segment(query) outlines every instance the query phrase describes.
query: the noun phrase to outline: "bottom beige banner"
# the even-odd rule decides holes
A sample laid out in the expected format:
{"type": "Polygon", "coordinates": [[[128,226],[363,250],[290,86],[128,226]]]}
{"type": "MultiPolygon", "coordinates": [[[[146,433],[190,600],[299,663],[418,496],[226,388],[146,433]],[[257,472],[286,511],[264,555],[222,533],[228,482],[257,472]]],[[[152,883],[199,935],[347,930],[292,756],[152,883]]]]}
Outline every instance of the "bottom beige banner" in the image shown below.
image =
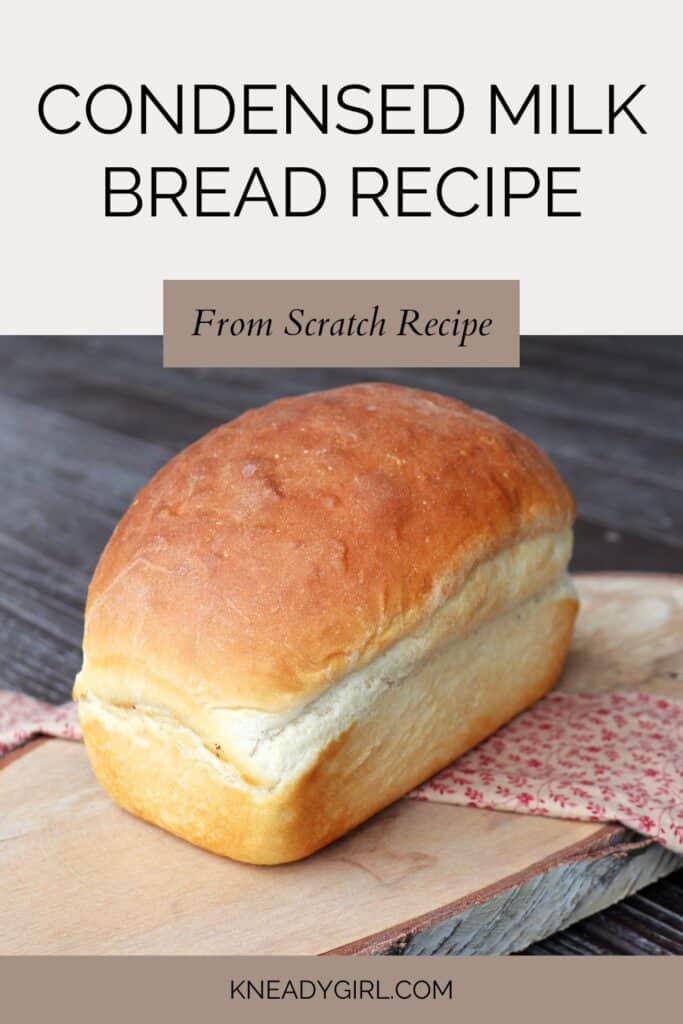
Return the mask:
{"type": "Polygon", "coordinates": [[[120,957],[8,957],[0,959],[0,988],[3,1016],[7,1021],[68,1020],[74,1024],[87,1021],[107,1022],[164,1020],[165,1024],[203,1019],[251,1021],[314,1021],[389,1020],[393,1022],[421,1020],[509,1021],[575,1023],[578,1014],[608,1016],[623,1024],[677,1006],[681,965],[677,958],[447,958],[331,957],[323,960],[312,957],[120,957]]]}

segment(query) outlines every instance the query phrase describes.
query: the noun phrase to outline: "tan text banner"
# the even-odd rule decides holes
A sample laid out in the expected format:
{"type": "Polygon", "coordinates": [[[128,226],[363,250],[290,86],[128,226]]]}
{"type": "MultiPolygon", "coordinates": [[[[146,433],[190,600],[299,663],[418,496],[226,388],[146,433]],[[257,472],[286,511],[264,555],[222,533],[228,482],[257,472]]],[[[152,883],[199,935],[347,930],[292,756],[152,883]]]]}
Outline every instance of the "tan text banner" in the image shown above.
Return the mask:
{"type": "Polygon", "coordinates": [[[527,957],[492,958],[404,957],[311,958],[196,957],[62,957],[14,958],[0,958],[0,985],[3,1012],[8,1021],[68,1020],[71,1024],[146,1021],[182,1022],[197,1021],[269,1021],[285,1023],[370,1021],[413,1024],[440,1021],[490,1024],[493,1020],[527,1024],[575,1024],[578,1018],[640,1022],[655,1013],[674,1014],[680,998],[679,958],[527,957]]]}
{"type": "Polygon", "coordinates": [[[204,281],[176,280],[164,282],[164,367],[519,367],[519,281],[375,280],[263,280],[204,281]]]}

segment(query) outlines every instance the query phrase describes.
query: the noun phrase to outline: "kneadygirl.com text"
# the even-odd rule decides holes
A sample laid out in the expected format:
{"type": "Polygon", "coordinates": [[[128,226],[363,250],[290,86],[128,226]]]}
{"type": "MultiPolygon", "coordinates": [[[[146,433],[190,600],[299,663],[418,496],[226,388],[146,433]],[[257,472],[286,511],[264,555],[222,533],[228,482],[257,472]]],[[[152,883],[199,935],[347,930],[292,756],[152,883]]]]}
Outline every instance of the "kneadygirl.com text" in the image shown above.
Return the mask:
{"type": "Polygon", "coordinates": [[[454,996],[452,980],[424,979],[399,979],[393,984],[377,979],[362,978],[346,979],[279,979],[275,978],[254,980],[242,978],[229,980],[228,997],[232,1000],[312,1000],[316,999],[331,1000],[445,1000],[451,1000],[454,996]]]}

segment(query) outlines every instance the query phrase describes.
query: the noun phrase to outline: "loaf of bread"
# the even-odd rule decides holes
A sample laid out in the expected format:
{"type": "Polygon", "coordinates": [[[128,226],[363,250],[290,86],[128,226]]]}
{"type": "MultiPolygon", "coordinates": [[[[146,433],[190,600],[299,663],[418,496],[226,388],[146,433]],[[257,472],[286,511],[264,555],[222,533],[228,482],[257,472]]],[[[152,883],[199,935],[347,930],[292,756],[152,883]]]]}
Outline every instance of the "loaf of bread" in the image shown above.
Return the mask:
{"type": "Polygon", "coordinates": [[[552,463],[533,443],[496,419],[438,394],[385,384],[363,384],[274,402],[219,427],[177,455],[142,489],[116,528],[95,571],[87,599],[83,666],[74,689],[88,753],[100,782],[122,807],[204,848],[235,859],[264,864],[295,860],[314,852],[415,787],[548,691],[562,673],[578,604],[567,572],[572,543],[573,499],[552,463]]]}

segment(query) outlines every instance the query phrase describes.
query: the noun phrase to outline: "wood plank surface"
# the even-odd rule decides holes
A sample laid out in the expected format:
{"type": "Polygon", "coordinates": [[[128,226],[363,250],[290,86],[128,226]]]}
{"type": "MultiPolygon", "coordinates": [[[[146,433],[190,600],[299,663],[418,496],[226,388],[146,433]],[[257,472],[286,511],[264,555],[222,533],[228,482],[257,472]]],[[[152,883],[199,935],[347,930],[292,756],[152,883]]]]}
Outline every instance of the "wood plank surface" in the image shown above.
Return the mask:
{"type": "MultiPolygon", "coordinates": [[[[0,684],[55,701],[66,699],[79,664],[83,604],[88,580],[107,536],[136,491],[168,456],[218,423],[277,396],[369,379],[384,379],[449,392],[508,420],[549,451],[580,499],[574,569],[683,572],[683,530],[681,412],[683,349],[680,338],[523,338],[521,370],[368,370],[162,370],[159,337],[0,337],[0,684]]],[[[576,925],[566,943],[533,948],[555,952],[638,951],[639,934],[607,910],[590,934],[576,925]]],[[[671,952],[670,936],[660,928],[675,895],[683,902],[683,874],[647,896],[652,931],[640,938],[661,953],[671,952]]]]}
{"type": "MultiPolygon", "coordinates": [[[[617,827],[401,800],[338,842],[301,863],[268,868],[237,864],[201,851],[117,809],[95,781],[82,745],[49,739],[0,771],[0,882],[4,896],[0,930],[0,953],[145,953],[282,954],[339,952],[504,953],[515,951],[677,869],[682,859],[617,827]]],[[[655,693],[683,694],[683,577],[607,575],[577,577],[582,605],[574,647],[560,687],[577,690],[639,687],[655,693]]]]}

